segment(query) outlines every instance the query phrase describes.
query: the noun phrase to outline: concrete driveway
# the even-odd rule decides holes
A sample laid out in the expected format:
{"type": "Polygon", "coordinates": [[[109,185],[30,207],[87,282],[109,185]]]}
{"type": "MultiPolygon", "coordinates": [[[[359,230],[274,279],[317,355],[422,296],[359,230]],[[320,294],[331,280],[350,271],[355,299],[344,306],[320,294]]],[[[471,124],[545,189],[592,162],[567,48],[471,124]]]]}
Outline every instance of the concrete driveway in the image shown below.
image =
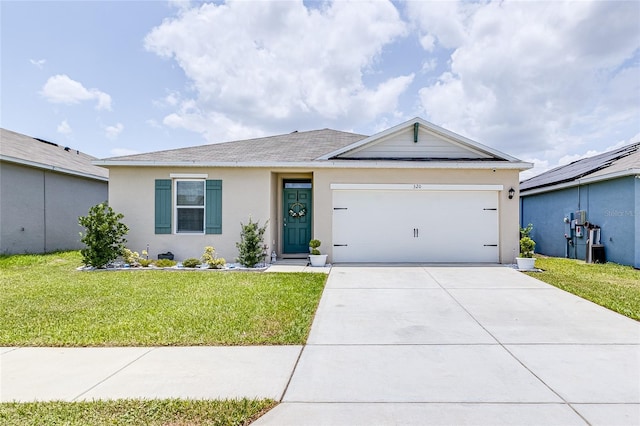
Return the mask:
{"type": "Polygon", "coordinates": [[[335,266],[332,270],[314,322],[308,343],[303,349],[280,405],[257,421],[255,425],[295,425],[424,424],[640,425],[640,324],[632,320],[536,280],[507,267],[375,267],[335,266]]]}

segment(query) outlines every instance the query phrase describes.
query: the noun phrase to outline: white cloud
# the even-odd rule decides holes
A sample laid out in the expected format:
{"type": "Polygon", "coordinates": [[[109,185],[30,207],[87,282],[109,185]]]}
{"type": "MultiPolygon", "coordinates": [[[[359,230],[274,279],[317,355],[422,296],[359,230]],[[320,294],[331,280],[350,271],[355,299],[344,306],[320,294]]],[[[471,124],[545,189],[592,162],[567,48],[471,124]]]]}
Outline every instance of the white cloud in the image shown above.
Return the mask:
{"type": "Polygon", "coordinates": [[[106,126],[105,129],[105,136],[110,139],[117,139],[117,138],[124,129],[124,127],[122,123],[118,123],[112,126],[106,126]]]}
{"type": "Polygon", "coordinates": [[[163,127],[158,123],[158,121],[154,119],[148,119],[144,122],[149,126],[153,128],[160,129],[163,127]]]}
{"type": "Polygon", "coordinates": [[[420,37],[420,43],[423,49],[426,51],[430,52],[434,50],[435,44],[436,41],[434,36],[430,34],[427,34],[420,37]]]}
{"type": "Polygon", "coordinates": [[[167,116],[163,120],[163,124],[172,128],[183,128],[200,133],[211,143],[257,137],[265,136],[264,132],[253,126],[246,126],[240,121],[235,121],[223,114],[213,111],[205,111],[198,108],[196,101],[191,100],[183,102],[178,111],[167,116]]]}
{"type": "Polygon", "coordinates": [[[528,170],[521,172],[519,177],[520,181],[522,181],[538,175],[555,167],[549,166],[549,161],[545,159],[533,158],[527,158],[522,161],[528,162],[534,164],[534,167],[528,170]]]}
{"type": "Polygon", "coordinates": [[[73,130],[66,120],[63,120],[57,127],[57,132],[64,135],[69,135],[73,133],[73,130]]]}
{"type": "Polygon", "coordinates": [[[186,10],[190,8],[191,6],[191,1],[189,0],[170,0],[168,1],[170,5],[181,10],[186,10]]]}
{"type": "Polygon", "coordinates": [[[268,133],[281,128],[299,128],[308,122],[316,126],[321,123],[339,127],[377,119],[379,114],[391,114],[399,96],[406,90],[413,79],[413,74],[390,76],[374,87],[368,87],[363,80],[363,75],[376,67],[384,46],[405,35],[407,26],[391,3],[385,1],[357,2],[326,2],[308,8],[300,0],[283,2],[253,2],[229,1],[223,4],[206,4],[183,11],[175,18],[166,20],[146,36],[145,45],[148,50],[176,61],[192,83],[198,97],[192,99],[180,99],[175,111],[164,119],[166,125],[185,128],[205,134],[210,139],[224,131],[223,140],[238,134],[268,133]],[[228,125],[227,129],[219,127],[221,123],[228,125]]]}
{"type": "Polygon", "coordinates": [[[46,61],[45,59],[33,60],[35,59],[30,59],[30,63],[40,69],[42,69],[46,61]]]}
{"type": "Polygon", "coordinates": [[[424,44],[425,51],[449,52],[449,66],[436,80],[423,86],[419,91],[423,112],[433,122],[516,156],[535,158],[543,163],[556,164],[560,158],[577,158],[611,144],[617,128],[630,135],[640,131],[640,51],[638,41],[640,34],[637,18],[640,13],[640,2],[526,2],[490,1],[477,3],[433,2],[411,2],[407,4],[408,14],[419,29],[421,40],[435,40],[435,45],[424,44]]]}
{"type": "Polygon", "coordinates": [[[96,109],[100,110],[104,109],[111,110],[111,96],[95,88],[90,89],[86,89],[81,83],[71,79],[65,74],[53,76],[49,78],[43,87],[40,93],[48,101],[52,103],[58,103],[70,105],[79,103],[83,101],[91,101],[93,100],[97,102],[96,109]]]}
{"type": "Polygon", "coordinates": [[[152,103],[155,107],[161,108],[172,107],[178,106],[182,98],[180,93],[176,91],[169,91],[167,95],[164,98],[153,100],[152,103]]]}
{"type": "Polygon", "coordinates": [[[473,3],[460,3],[453,1],[441,1],[415,2],[409,1],[407,5],[409,11],[409,15],[415,20],[424,31],[420,39],[425,50],[429,51],[433,49],[433,45],[435,41],[446,49],[456,48],[463,44],[468,36],[468,22],[473,13],[481,5],[473,3]]]}

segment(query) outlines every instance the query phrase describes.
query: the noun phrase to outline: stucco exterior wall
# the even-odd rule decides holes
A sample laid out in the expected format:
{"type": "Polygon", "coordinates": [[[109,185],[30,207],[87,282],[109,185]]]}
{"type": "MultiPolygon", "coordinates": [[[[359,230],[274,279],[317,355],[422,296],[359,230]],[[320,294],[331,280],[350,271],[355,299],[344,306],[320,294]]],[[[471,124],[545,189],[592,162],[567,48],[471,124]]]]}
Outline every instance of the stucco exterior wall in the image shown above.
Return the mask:
{"type": "MultiPolygon", "coordinates": [[[[532,237],[536,242],[536,252],[550,256],[565,257],[567,253],[567,247],[565,238],[566,226],[563,221],[564,216],[579,210],[587,210],[587,221],[601,227],[601,242],[604,246],[607,261],[640,267],[640,234],[639,207],[640,180],[632,176],[615,179],[522,197],[522,224],[532,223],[534,227],[532,237]]],[[[585,260],[587,235],[581,238],[574,238],[574,246],[568,246],[568,257],[585,260]]]]}
{"type": "Polygon", "coordinates": [[[270,252],[275,248],[280,259],[282,251],[282,193],[283,181],[287,179],[311,179],[313,184],[313,235],[322,241],[323,252],[328,254],[331,262],[332,250],[332,218],[333,212],[331,183],[397,183],[495,185],[503,185],[504,189],[499,195],[499,208],[500,262],[513,264],[518,248],[519,207],[516,196],[512,201],[508,199],[508,188],[518,188],[518,170],[511,170],[413,169],[339,169],[332,168],[302,169],[245,168],[121,167],[112,166],[110,170],[109,198],[111,207],[125,216],[123,221],[130,229],[127,247],[139,252],[149,246],[150,257],[156,258],[158,253],[172,251],[177,261],[190,257],[200,257],[205,246],[211,245],[215,247],[219,256],[223,257],[229,262],[234,262],[237,255],[236,243],[240,238],[240,222],[247,223],[249,216],[263,224],[269,219],[265,240],[270,252]],[[222,235],[165,234],[156,236],[154,228],[154,183],[156,179],[169,179],[172,173],[187,174],[207,174],[209,179],[222,179],[222,235]]]}
{"type": "Polygon", "coordinates": [[[62,250],[73,250],[82,248],[79,233],[82,229],[78,224],[78,217],[87,214],[90,207],[96,204],[107,200],[108,194],[107,182],[68,175],[46,170],[22,166],[2,161],[0,171],[0,253],[6,254],[29,253],[41,253],[62,250]]]}
{"type": "MultiPolygon", "coordinates": [[[[247,223],[250,217],[262,225],[271,217],[273,199],[271,195],[272,183],[271,172],[267,169],[212,168],[148,168],[110,167],[109,203],[115,211],[124,214],[123,222],[129,227],[127,247],[132,250],[140,252],[149,246],[149,256],[155,259],[159,253],[172,252],[177,260],[183,260],[190,257],[200,258],[206,245],[216,247],[218,256],[224,258],[229,262],[234,262],[237,255],[236,243],[240,240],[241,223],[247,223]],[[175,234],[155,235],[154,213],[155,179],[169,179],[171,174],[208,174],[207,179],[222,179],[222,234],[175,234]]],[[[271,229],[269,225],[265,234],[265,243],[272,240],[271,229]]]]}

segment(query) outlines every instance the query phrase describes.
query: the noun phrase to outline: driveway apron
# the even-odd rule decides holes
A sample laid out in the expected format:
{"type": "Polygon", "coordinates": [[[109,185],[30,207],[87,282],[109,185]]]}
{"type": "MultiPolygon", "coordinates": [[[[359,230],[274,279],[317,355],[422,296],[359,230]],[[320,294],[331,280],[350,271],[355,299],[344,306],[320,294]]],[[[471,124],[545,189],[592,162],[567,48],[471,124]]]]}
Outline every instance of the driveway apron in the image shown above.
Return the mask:
{"type": "Polygon", "coordinates": [[[255,425],[452,424],[551,424],[574,425],[593,424],[640,425],[640,323],[503,266],[344,266],[332,268],[308,341],[302,352],[280,405],[257,421],[255,425]]]}

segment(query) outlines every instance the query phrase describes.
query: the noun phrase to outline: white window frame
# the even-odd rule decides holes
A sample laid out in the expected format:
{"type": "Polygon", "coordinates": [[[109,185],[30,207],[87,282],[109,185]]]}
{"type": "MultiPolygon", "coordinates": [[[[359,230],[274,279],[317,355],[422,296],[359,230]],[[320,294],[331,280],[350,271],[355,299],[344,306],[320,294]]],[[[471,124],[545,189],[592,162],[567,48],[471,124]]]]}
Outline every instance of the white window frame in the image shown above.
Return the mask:
{"type": "Polygon", "coordinates": [[[175,186],[173,207],[174,211],[174,234],[183,235],[204,235],[206,231],[206,179],[201,179],[198,178],[194,179],[174,179],[174,188],[175,186]],[[191,205],[179,206],[178,204],[178,182],[198,182],[202,183],[203,191],[203,206],[198,206],[191,205]],[[183,208],[187,209],[197,209],[201,208],[203,212],[202,227],[202,232],[192,231],[179,231],[178,222],[178,211],[183,208]]]}

